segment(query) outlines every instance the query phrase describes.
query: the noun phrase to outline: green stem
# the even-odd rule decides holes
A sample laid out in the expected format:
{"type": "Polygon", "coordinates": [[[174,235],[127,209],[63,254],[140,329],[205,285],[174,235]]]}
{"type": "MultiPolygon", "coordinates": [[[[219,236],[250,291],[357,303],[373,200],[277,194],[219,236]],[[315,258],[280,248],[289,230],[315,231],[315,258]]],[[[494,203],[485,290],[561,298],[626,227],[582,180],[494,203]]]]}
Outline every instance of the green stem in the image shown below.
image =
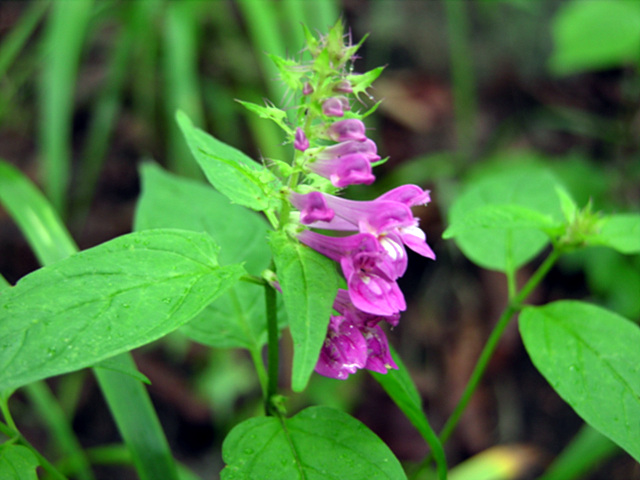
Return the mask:
{"type": "Polygon", "coordinates": [[[278,332],[276,298],[276,291],[269,285],[265,285],[265,297],[268,332],[268,384],[265,408],[268,415],[273,414],[272,399],[277,394],[278,388],[278,371],[279,363],[278,340],[278,332]]]}
{"type": "MultiPolygon", "coordinates": [[[[491,358],[503,333],[508,325],[514,314],[521,310],[522,304],[553,266],[561,254],[560,250],[554,249],[515,297],[511,300],[499,319],[489,337],[482,351],[463,393],[457,405],[441,431],[439,438],[443,444],[448,440],[458,423],[485,372],[491,358]]],[[[433,458],[431,454],[422,464],[429,464],[433,458]]]]}
{"type": "Polygon", "coordinates": [[[249,351],[256,370],[256,371],[264,399],[268,398],[268,383],[269,383],[267,371],[265,367],[260,348],[250,348],[249,351]]]}

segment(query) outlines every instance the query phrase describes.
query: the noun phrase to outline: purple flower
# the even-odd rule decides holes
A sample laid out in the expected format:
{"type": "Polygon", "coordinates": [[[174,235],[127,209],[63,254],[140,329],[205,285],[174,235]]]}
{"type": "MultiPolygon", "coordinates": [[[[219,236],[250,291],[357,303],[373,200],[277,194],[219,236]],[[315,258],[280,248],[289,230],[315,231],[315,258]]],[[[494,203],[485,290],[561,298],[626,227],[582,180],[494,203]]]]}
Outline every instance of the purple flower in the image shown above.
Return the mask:
{"type": "Polygon", "coordinates": [[[387,338],[384,332],[379,325],[370,327],[366,327],[362,332],[367,345],[367,362],[364,368],[380,373],[386,374],[389,368],[398,369],[398,368],[390,354],[387,338]]]}
{"type": "Polygon", "coordinates": [[[347,282],[350,300],[357,309],[373,315],[391,316],[406,309],[404,297],[396,282],[397,278],[403,274],[407,266],[406,257],[394,257],[389,254],[385,247],[381,245],[376,236],[369,233],[362,233],[345,237],[332,237],[307,230],[298,233],[299,240],[320,253],[340,263],[342,270],[347,282]]]}
{"type": "Polygon", "coordinates": [[[348,140],[325,148],[317,154],[317,159],[332,159],[339,158],[357,153],[363,155],[368,161],[373,162],[380,160],[380,156],[377,155],[377,148],[375,143],[369,139],[365,139],[364,141],[348,140]]]}
{"type": "Polygon", "coordinates": [[[303,89],[302,91],[303,95],[310,95],[314,90],[310,83],[309,82],[305,82],[304,86],[303,84],[303,89]]]}
{"type": "Polygon", "coordinates": [[[344,111],[350,109],[349,101],[346,97],[342,96],[336,97],[331,97],[327,99],[323,102],[322,107],[323,114],[327,116],[340,117],[344,116],[344,111]]]}
{"type": "Polygon", "coordinates": [[[302,152],[308,149],[310,144],[303,130],[299,127],[296,129],[294,143],[294,148],[302,152]]]}
{"type": "Polygon", "coordinates": [[[320,356],[315,368],[316,373],[333,378],[344,379],[358,370],[364,368],[381,373],[386,373],[389,368],[397,369],[397,366],[391,357],[386,336],[378,324],[381,321],[386,321],[393,325],[397,324],[400,315],[387,316],[373,315],[358,310],[352,303],[346,290],[340,289],[334,302],[334,309],[341,315],[335,315],[331,317],[326,338],[321,350],[320,356]]]}
{"type": "Polygon", "coordinates": [[[403,250],[398,252],[398,245],[403,244],[419,254],[428,258],[435,259],[435,254],[426,242],[426,235],[418,226],[419,220],[413,216],[409,206],[428,203],[429,199],[429,193],[414,185],[405,185],[389,191],[372,201],[356,201],[322,193],[325,201],[323,207],[326,211],[324,217],[329,218],[328,210],[333,210],[335,216],[330,220],[320,220],[319,217],[306,215],[305,205],[299,204],[302,211],[301,221],[311,227],[343,231],[355,231],[371,233],[377,236],[385,249],[391,255],[406,256],[403,250]],[[308,223],[304,219],[318,218],[308,223]]]}
{"type": "Polygon", "coordinates": [[[335,187],[342,188],[350,185],[359,184],[370,184],[375,181],[375,177],[372,173],[372,168],[370,163],[364,155],[356,153],[338,157],[330,157],[318,158],[313,161],[308,163],[307,166],[311,171],[330,180],[335,187]]]}
{"type": "Polygon", "coordinates": [[[331,316],[326,338],[322,347],[315,371],[320,374],[332,378],[345,379],[351,374],[364,367],[368,362],[368,344],[363,334],[357,326],[349,321],[343,316],[331,316]]]}
{"type": "Polygon", "coordinates": [[[333,89],[335,92],[344,93],[348,94],[353,92],[353,89],[351,84],[348,80],[344,79],[335,85],[333,89]]]}
{"type": "Polygon", "coordinates": [[[365,125],[361,120],[355,119],[345,119],[333,123],[328,129],[328,137],[337,142],[343,142],[349,140],[353,140],[361,142],[366,140],[365,129],[365,125]]]}
{"type": "Polygon", "coordinates": [[[334,216],[334,211],[327,206],[324,196],[320,192],[314,191],[307,194],[300,194],[295,192],[291,192],[290,197],[291,202],[295,207],[301,211],[301,215],[300,220],[303,224],[307,224],[319,221],[327,222],[332,220],[334,216]]]}

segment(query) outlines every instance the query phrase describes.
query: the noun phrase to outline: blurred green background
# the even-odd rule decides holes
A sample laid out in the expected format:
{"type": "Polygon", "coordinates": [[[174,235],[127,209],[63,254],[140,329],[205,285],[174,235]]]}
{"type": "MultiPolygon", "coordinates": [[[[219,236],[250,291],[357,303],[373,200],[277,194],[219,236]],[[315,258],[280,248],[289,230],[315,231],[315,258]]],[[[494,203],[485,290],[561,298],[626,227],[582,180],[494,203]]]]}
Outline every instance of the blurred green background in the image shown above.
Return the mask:
{"type": "MultiPolygon", "coordinates": [[[[422,225],[439,258],[436,263],[414,257],[402,284],[410,307],[390,336],[413,374],[434,427],[439,428],[455,404],[494,321],[504,306],[506,295],[503,276],[470,265],[452,243],[440,240],[449,206],[466,180],[508,164],[543,164],[561,178],[581,206],[591,201],[597,211],[637,211],[640,205],[638,144],[640,84],[640,3],[632,1],[459,1],[321,0],[167,1],[58,0],[0,2],[0,156],[35,180],[62,216],[82,249],[130,231],[139,187],[138,164],[151,159],[180,175],[203,178],[175,125],[175,109],[183,109],[200,127],[255,158],[289,158],[278,127],[245,111],[234,99],[293,106],[266,53],[296,56],[303,47],[302,23],[320,33],[342,17],[356,41],[369,33],[354,71],[387,66],[370,94],[384,102],[368,120],[369,134],[389,161],[377,170],[378,180],[371,189],[354,188],[350,195],[370,198],[392,186],[410,182],[432,189],[433,204],[420,211],[422,225]]],[[[176,335],[135,355],[141,370],[154,382],[150,389],[176,456],[206,478],[220,469],[219,445],[230,427],[259,408],[260,398],[248,358],[241,352],[206,349],[176,335]]],[[[514,327],[505,336],[488,374],[447,451],[452,465],[500,443],[521,445],[489,458],[513,458],[517,468],[491,478],[535,478],[581,427],[581,422],[533,370],[514,327]]],[[[640,315],[640,260],[593,248],[565,259],[536,294],[536,303],[558,298],[588,298],[638,322],[640,315]]],[[[352,412],[382,437],[403,462],[419,462],[427,450],[422,440],[374,382],[364,372],[346,383],[316,377],[308,392],[289,401],[291,411],[312,402],[337,405],[352,412]]],[[[56,380],[54,387],[68,407],[81,440],[90,445],[118,439],[104,410],[94,383],[80,374],[56,380]]],[[[0,272],[12,283],[37,267],[36,259],[6,212],[0,210],[0,272]]],[[[582,479],[640,479],[639,467],[628,457],[607,449],[582,479]]],[[[32,434],[47,451],[47,437],[31,419],[32,434]]],[[[105,469],[104,478],[113,478],[114,470],[105,469]]]]}

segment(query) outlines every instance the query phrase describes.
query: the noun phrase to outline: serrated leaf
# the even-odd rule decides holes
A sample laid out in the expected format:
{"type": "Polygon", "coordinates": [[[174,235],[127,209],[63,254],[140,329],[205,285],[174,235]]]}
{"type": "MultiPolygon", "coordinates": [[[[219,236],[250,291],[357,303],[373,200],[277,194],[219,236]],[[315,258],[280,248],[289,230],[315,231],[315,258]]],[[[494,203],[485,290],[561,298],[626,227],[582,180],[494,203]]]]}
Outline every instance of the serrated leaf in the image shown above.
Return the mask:
{"type": "Polygon", "coordinates": [[[640,253],[640,214],[614,214],[607,216],[600,220],[599,229],[598,233],[586,238],[587,244],[606,246],[625,254],[629,254],[640,253]]]}
{"type": "Polygon", "coordinates": [[[38,459],[30,449],[21,445],[9,444],[7,443],[0,445],[0,480],[38,480],[36,470],[39,465],[38,459]]]}
{"type": "Polygon", "coordinates": [[[240,151],[220,141],[203,131],[195,127],[187,115],[178,110],[176,118],[194,157],[199,164],[208,180],[216,189],[229,198],[233,202],[260,211],[268,209],[276,200],[279,183],[278,179],[267,169],[250,158],[240,151]]]}
{"type": "Polygon", "coordinates": [[[381,74],[385,67],[378,67],[362,74],[352,74],[347,76],[347,80],[350,82],[353,92],[357,97],[362,93],[366,93],[366,91],[381,74]]]}
{"type": "Polygon", "coordinates": [[[236,100],[236,101],[255,114],[262,118],[274,121],[279,126],[288,134],[291,135],[292,131],[287,122],[287,113],[281,109],[273,106],[265,105],[259,105],[251,102],[236,100]]]}
{"type": "Polygon", "coordinates": [[[318,480],[369,479],[384,480],[407,479],[399,462],[385,444],[362,423],[345,413],[328,407],[317,406],[306,409],[289,419],[280,419],[273,417],[252,418],[234,427],[223,443],[223,459],[227,465],[221,473],[222,480],[251,479],[288,480],[318,480]]]}
{"type": "Polygon", "coordinates": [[[603,308],[577,301],[559,301],[540,307],[526,306],[519,317],[520,329],[526,349],[534,364],[560,396],[589,424],[615,442],[640,462],[640,347],[640,328],[625,318],[603,308]]]}
{"type": "Polygon", "coordinates": [[[533,229],[543,231],[557,227],[558,223],[553,221],[551,217],[540,212],[520,205],[508,204],[501,205],[497,204],[487,204],[474,209],[463,215],[448,227],[442,235],[445,239],[452,238],[462,234],[468,234],[480,230],[500,230],[508,231],[533,229]]]}
{"type": "MultiPolygon", "coordinates": [[[[192,180],[184,179],[164,171],[156,165],[149,163],[141,167],[142,192],[135,215],[135,230],[169,227],[204,232],[210,235],[220,247],[219,260],[221,264],[243,263],[248,272],[258,276],[269,266],[271,252],[267,243],[268,225],[262,216],[244,207],[231,204],[227,198],[209,186],[192,180]]],[[[246,282],[239,282],[230,288],[189,323],[181,327],[181,332],[200,343],[219,348],[241,347],[258,350],[266,341],[266,317],[263,287],[246,282]]],[[[278,318],[284,326],[284,311],[278,318]]]]}
{"type": "Polygon", "coordinates": [[[301,391],[305,388],[318,360],[321,347],[326,336],[328,324],[339,283],[335,263],[312,249],[288,237],[282,232],[273,232],[270,237],[270,243],[273,254],[278,280],[282,290],[294,347],[292,378],[292,390],[301,391]]]}
{"type": "Polygon", "coordinates": [[[83,368],[158,339],[190,320],[240,278],[245,269],[237,265],[222,267],[217,262],[217,246],[208,235],[180,230],[150,230],[122,236],[40,269],[24,277],[12,288],[0,294],[0,390],[15,388],[33,381],[83,368]]]}

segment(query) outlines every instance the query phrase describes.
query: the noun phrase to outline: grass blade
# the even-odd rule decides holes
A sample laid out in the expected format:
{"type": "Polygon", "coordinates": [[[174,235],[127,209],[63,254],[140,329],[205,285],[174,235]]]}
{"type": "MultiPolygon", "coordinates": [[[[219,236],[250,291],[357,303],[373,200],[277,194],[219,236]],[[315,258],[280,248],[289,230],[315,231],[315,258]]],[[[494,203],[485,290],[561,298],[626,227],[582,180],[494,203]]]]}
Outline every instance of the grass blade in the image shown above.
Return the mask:
{"type": "Polygon", "coordinates": [[[92,0],[54,2],[48,19],[43,44],[43,71],[40,80],[40,98],[41,106],[40,129],[41,154],[43,163],[42,174],[46,193],[56,210],[64,217],[66,212],[66,194],[70,177],[71,157],[70,139],[72,131],[73,95],[77,70],[84,41],[86,28],[91,14],[92,0]]]}

